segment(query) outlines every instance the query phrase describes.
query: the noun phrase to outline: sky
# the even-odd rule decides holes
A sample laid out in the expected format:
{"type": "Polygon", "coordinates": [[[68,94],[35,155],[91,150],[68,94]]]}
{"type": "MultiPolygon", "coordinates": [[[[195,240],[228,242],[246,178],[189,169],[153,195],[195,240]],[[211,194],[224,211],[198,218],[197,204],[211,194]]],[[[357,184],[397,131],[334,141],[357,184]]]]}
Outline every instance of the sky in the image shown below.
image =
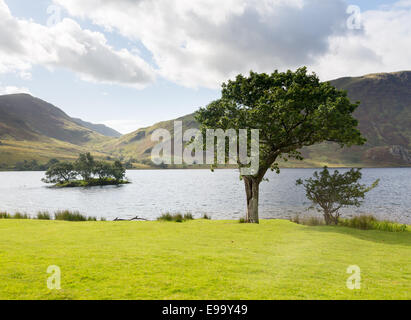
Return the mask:
{"type": "Polygon", "coordinates": [[[54,104],[71,116],[95,123],[103,123],[123,133],[188,114],[220,97],[221,84],[241,73],[283,71],[304,66],[317,73],[324,81],[346,76],[359,76],[370,73],[411,70],[411,0],[201,0],[0,0],[0,94],[25,92],[54,104]]]}

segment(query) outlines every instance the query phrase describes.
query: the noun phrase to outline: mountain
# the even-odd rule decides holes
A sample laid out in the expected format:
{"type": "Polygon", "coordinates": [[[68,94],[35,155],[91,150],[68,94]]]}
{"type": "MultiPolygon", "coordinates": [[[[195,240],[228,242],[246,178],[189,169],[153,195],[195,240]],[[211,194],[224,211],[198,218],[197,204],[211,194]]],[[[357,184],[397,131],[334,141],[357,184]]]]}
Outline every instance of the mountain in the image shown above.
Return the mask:
{"type": "Polygon", "coordinates": [[[336,87],[342,89],[347,90],[349,98],[353,101],[360,101],[361,103],[355,115],[359,122],[359,128],[368,141],[365,146],[352,152],[361,155],[363,161],[367,162],[376,163],[411,164],[411,154],[409,150],[411,149],[411,71],[402,71],[404,72],[372,74],[361,77],[349,78],[343,78],[330,82],[336,87]]]}
{"type": "Polygon", "coordinates": [[[70,118],[66,113],[49,103],[27,94],[15,94],[0,96],[0,137],[4,138],[7,137],[19,140],[35,141],[44,138],[51,138],[78,145],[84,144],[96,139],[102,139],[102,135],[70,118]]]}
{"type": "MultiPolygon", "coordinates": [[[[332,166],[407,166],[411,164],[411,72],[405,70],[404,72],[373,74],[357,77],[347,77],[331,81],[333,85],[340,89],[347,90],[348,95],[353,102],[360,101],[360,106],[355,113],[355,117],[359,120],[359,127],[364,136],[368,139],[367,144],[360,147],[356,146],[342,149],[333,143],[326,143],[302,149],[302,152],[306,159],[304,162],[292,161],[284,165],[297,167],[304,166],[315,167],[327,165],[332,166]]],[[[132,133],[125,135],[114,141],[110,141],[104,144],[104,149],[118,156],[143,160],[147,160],[155,143],[151,141],[151,133],[158,128],[168,129],[173,134],[173,120],[159,123],[147,128],[140,129],[132,133]]],[[[183,121],[184,130],[198,127],[193,114],[177,119],[183,121]]]]}
{"type": "MultiPolygon", "coordinates": [[[[119,137],[116,131],[101,125],[95,125],[70,117],[58,108],[44,101],[25,94],[0,96],[0,167],[6,168],[18,161],[35,159],[42,163],[47,162],[50,158],[69,159],[75,158],[79,152],[91,151],[98,157],[103,158],[112,157],[139,162],[146,166],[150,165],[151,151],[156,142],[151,141],[152,132],[159,128],[167,129],[173,136],[174,130],[174,120],[161,122],[149,127],[119,137]]],[[[330,142],[302,149],[305,161],[290,161],[282,166],[301,167],[320,167],[324,165],[342,167],[403,166],[411,166],[411,71],[373,74],[358,77],[347,77],[331,81],[337,88],[347,90],[350,100],[362,102],[354,115],[359,121],[359,129],[368,140],[366,145],[342,149],[330,142]]],[[[199,127],[194,118],[194,113],[175,120],[183,121],[184,130],[199,127]]]]}
{"type": "Polygon", "coordinates": [[[80,152],[88,151],[94,149],[94,145],[104,142],[111,139],[75,121],[60,109],[49,103],[27,94],[14,94],[0,96],[0,166],[7,166],[23,160],[36,160],[44,162],[53,157],[57,158],[70,159],[75,156],[80,152]]]}
{"type": "Polygon", "coordinates": [[[155,144],[151,139],[152,133],[157,129],[167,129],[173,137],[174,133],[174,121],[183,121],[183,130],[194,128],[198,128],[199,124],[194,120],[194,113],[186,116],[173,120],[158,123],[150,127],[139,129],[136,131],[122,136],[118,139],[109,141],[107,143],[103,143],[102,148],[118,157],[128,159],[143,160],[148,160],[151,155],[151,151],[155,144]]]}
{"type": "Polygon", "coordinates": [[[78,118],[72,118],[73,121],[81,126],[89,129],[108,137],[112,137],[117,138],[121,136],[122,136],[122,134],[115,130],[102,124],[95,124],[88,122],[82,120],[78,118]]]}

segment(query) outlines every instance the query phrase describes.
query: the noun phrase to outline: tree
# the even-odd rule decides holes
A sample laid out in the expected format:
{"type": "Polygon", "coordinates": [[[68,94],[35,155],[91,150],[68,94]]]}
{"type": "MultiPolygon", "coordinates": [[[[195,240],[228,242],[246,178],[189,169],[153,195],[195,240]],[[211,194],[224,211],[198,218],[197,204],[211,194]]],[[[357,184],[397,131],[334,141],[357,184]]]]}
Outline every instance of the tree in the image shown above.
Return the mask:
{"type": "Polygon", "coordinates": [[[329,225],[333,224],[337,225],[339,220],[340,214],[339,210],[344,207],[353,206],[359,207],[361,205],[366,193],[378,186],[379,180],[377,180],[369,187],[363,185],[358,182],[362,177],[361,169],[353,169],[341,175],[337,169],[332,176],[326,166],[321,173],[316,172],[314,174],[314,178],[310,178],[304,181],[301,179],[297,180],[297,185],[303,185],[305,188],[307,198],[312,201],[314,206],[319,206],[323,213],[326,224],[329,225]]]}
{"type": "Polygon", "coordinates": [[[119,182],[124,179],[126,170],[125,168],[119,160],[115,161],[112,167],[112,172],[111,174],[117,182],[119,182]]]}
{"type": "Polygon", "coordinates": [[[101,181],[106,179],[112,175],[112,167],[109,163],[101,161],[98,161],[94,163],[93,174],[97,176],[98,176],[99,180],[101,181]]]}
{"type": "MultiPolygon", "coordinates": [[[[260,156],[258,172],[253,175],[242,175],[245,185],[247,201],[247,209],[246,222],[253,223],[259,223],[258,209],[259,193],[259,186],[266,173],[270,168],[279,172],[277,160],[281,158],[285,160],[291,158],[302,159],[299,149],[326,141],[337,142],[341,147],[355,144],[362,145],[365,141],[357,127],[358,123],[352,114],[359,105],[350,102],[345,91],[338,90],[329,83],[321,83],[318,77],[314,74],[308,74],[305,67],[299,69],[295,72],[290,71],[283,73],[276,71],[270,75],[251,72],[248,78],[240,75],[233,81],[229,81],[222,86],[222,97],[196,112],[196,119],[200,123],[203,133],[208,129],[249,129],[259,129],[259,152],[260,156]]],[[[238,162],[240,169],[242,164],[238,162]]]]}
{"type": "Polygon", "coordinates": [[[77,175],[75,171],[74,173],[74,168],[72,163],[66,162],[60,162],[51,166],[45,173],[46,177],[45,179],[42,179],[43,182],[48,183],[57,183],[68,182],[71,180],[75,179],[76,175],[77,175]]]}
{"type": "Polygon", "coordinates": [[[89,153],[83,153],[85,154],[80,154],[78,159],[77,159],[75,163],[74,168],[83,179],[85,181],[89,181],[93,173],[95,162],[93,156],[89,153]]]}
{"type": "Polygon", "coordinates": [[[53,158],[49,160],[45,166],[47,170],[48,169],[51,168],[53,165],[59,163],[59,160],[55,158],[53,158]]]}

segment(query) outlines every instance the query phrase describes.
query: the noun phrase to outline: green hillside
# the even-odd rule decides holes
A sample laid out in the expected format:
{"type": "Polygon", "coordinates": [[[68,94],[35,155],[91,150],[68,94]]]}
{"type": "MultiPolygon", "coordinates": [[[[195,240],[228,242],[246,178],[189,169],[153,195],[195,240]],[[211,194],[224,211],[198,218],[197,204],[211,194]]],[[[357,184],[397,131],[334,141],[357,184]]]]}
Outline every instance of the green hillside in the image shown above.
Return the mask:
{"type": "Polygon", "coordinates": [[[100,146],[101,149],[120,157],[128,159],[133,158],[137,160],[146,160],[150,159],[152,149],[156,142],[152,142],[151,139],[152,133],[157,129],[167,129],[173,137],[174,133],[174,121],[183,121],[183,130],[200,127],[194,118],[194,113],[186,116],[173,120],[158,123],[150,127],[140,129],[136,131],[121,137],[119,139],[108,141],[100,146]]]}

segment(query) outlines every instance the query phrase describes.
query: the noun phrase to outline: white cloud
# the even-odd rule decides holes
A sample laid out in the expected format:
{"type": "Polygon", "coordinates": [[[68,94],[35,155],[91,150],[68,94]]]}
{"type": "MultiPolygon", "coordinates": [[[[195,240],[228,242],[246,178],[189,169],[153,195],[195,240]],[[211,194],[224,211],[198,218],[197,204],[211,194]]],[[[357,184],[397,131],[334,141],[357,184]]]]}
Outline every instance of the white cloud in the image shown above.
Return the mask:
{"type": "Polygon", "coordinates": [[[70,14],[83,18],[90,18],[94,23],[104,27],[108,30],[118,32],[129,39],[141,41],[152,54],[162,76],[172,81],[191,87],[202,86],[215,88],[228,78],[240,72],[247,72],[251,69],[262,72],[276,69],[293,68],[314,63],[318,57],[328,52],[328,40],[331,35],[344,32],[346,17],[346,4],[341,0],[326,1],[320,0],[194,0],[88,0],[54,0],[54,2],[66,8],[70,14]]]}
{"type": "Polygon", "coordinates": [[[109,32],[118,33],[130,40],[130,49],[116,50],[111,47],[103,34],[82,29],[78,23],[71,19],[66,19],[50,28],[12,17],[4,1],[0,0],[0,73],[16,72],[21,76],[27,78],[33,65],[40,64],[50,68],[63,67],[76,72],[84,80],[113,83],[141,87],[154,81],[156,73],[171,81],[185,86],[218,88],[222,82],[239,73],[246,73],[251,69],[258,72],[270,72],[276,69],[293,69],[305,65],[320,75],[323,80],[352,75],[361,75],[367,73],[410,69],[409,54],[411,46],[411,0],[403,0],[391,5],[382,6],[377,10],[362,12],[363,30],[347,30],[347,2],[343,0],[124,0],[52,0],[58,5],[63,6],[73,17],[89,19],[109,32]],[[140,41],[152,55],[156,70],[141,58],[139,51],[133,49],[140,41]]]}
{"type": "Polygon", "coordinates": [[[317,63],[312,66],[313,69],[319,71],[323,78],[330,79],[337,77],[348,76],[360,76],[368,73],[400,71],[411,69],[411,65],[409,57],[411,50],[411,1],[401,1],[389,7],[385,6],[378,10],[367,11],[362,14],[362,23],[364,28],[362,33],[351,32],[344,36],[334,37],[330,37],[330,51],[325,55],[319,59],[317,63]]]}
{"type": "Polygon", "coordinates": [[[24,93],[31,94],[30,90],[29,89],[24,87],[8,86],[1,86],[1,83],[0,85],[0,95],[6,95],[11,94],[24,93]]]}
{"type": "Polygon", "coordinates": [[[74,71],[83,79],[89,81],[119,84],[141,88],[155,80],[155,72],[143,59],[127,50],[116,50],[108,44],[104,35],[100,33],[82,29],[78,23],[71,19],[65,19],[51,27],[47,27],[27,20],[18,19],[12,16],[4,0],[0,0],[0,73],[6,73],[15,72],[24,78],[30,77],[30,70],[33,65],[42,65],[50,68],[61,67],[74,71]]]}

